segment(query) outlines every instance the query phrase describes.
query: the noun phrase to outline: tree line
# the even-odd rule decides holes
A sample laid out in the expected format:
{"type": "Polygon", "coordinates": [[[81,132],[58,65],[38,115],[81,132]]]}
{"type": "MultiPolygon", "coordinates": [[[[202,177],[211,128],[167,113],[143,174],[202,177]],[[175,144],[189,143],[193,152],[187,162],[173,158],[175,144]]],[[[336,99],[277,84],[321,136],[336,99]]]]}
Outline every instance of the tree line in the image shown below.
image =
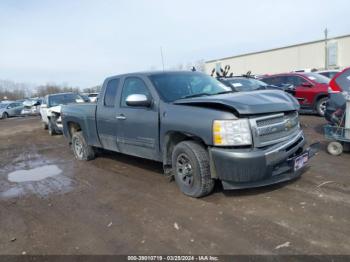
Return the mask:
{"type": "Polygon", "coordinates": [[[12,81],[6,80],[0,80],[0,100],[16,100],[29,98],[34,97],[43,97],[49,94],[69,92],[78,93],[92,93],[99,92],[102,86],[96,86],[88,88],[82,89],[78,87],[73,87],[64,85],[52,84],[48,84],[42,85],[35,87],[30,86],[29,84],[23,83],[17,83],[12,81]]]}

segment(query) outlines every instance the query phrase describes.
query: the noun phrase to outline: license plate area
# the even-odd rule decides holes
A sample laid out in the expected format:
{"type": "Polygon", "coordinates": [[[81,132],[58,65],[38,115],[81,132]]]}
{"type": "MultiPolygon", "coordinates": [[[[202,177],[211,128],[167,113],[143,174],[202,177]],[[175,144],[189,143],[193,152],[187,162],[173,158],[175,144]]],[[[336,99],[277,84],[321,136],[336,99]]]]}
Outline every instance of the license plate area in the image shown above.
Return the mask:
{"type": "Polygon", "coordinates": [[[309,159],[309,152],[307,152],[295,158],[293,163],[294,171],[296,171],[300,169],[305,166],[309,159]]]}

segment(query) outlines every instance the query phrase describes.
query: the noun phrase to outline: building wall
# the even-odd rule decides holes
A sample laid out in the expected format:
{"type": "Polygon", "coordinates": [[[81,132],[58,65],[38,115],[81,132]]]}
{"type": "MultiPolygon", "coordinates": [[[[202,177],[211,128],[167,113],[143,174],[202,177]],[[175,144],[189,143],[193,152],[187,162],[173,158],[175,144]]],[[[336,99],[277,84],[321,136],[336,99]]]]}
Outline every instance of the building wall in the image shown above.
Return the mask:
{"type": "MultiPolygon", "coordinates": [[[[228,65],[232,66],[230,72],[237,74],[242,74],[250,71],[254,74],[269,74],[285,72],[301,69],[323,69],[325,66],[325,45],[324,41],[317,41],[308,43],[261,52],[220,59],[206,62],[206,72],[210,73],[212,69],[217,67],[218,63],[222,68],[228,65]]],[[[335,38],[329,41],[332,45],[336,45],[337,53],[337,65],[333,66],[342,68],[350,66],[350,36],[335,38]]]]}
{"type": "Polygon", "coordinates": [[[349,67],[350,65],[350,36],[345,38],[344,38],[340,41],[338,41],[338,59],[340,67],[349,67]]]}

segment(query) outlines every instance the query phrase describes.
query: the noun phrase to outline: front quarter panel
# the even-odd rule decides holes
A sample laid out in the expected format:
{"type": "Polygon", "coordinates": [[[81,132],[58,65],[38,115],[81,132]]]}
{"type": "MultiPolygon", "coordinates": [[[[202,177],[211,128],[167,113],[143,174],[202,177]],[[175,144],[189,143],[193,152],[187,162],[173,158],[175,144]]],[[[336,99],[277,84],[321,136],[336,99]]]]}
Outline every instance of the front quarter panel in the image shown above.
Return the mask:
{"type": "Polygon", "coordinates": [[[207,145],[213,145],[212,126],[214,120],[237,119],[237,117],[231,112],[227,110],[222,110],[211,108],[202,107],[196,106],[174,105],[172,104],[162,103],[160,107],[160,112],[161,128],[160,132],[161,144],[163,146],[164,140],[168,133],[173,132],[180,132],[187,135],[196,137],[200,139],[207,145]]]}

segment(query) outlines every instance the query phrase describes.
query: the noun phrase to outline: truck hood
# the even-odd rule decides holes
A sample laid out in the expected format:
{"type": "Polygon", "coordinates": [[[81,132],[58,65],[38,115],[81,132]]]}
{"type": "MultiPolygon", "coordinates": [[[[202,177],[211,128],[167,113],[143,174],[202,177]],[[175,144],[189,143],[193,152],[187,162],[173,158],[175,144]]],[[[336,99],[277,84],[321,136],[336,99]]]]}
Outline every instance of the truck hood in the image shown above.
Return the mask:
{"type": "Polygon", "coordinates": [[[61,113],[61,107],[63,106],[60,105],[58,106],[50,107],[49,110],[50,112],[61,113]]]}
{"type": "Polygon", "coordinates": [[[242,92],[232,93],[226,94],[183,99],[175,101],[174,104],[183,105],[204,106],[209,107],[212,105],[218,105],[233,109],[237,111],[241,115],[259,114],[288,111],[298,110],[300,106],[295,98],[288,94],[282,91],[276,90],[262,90],[264,91],[242,92]]]}

